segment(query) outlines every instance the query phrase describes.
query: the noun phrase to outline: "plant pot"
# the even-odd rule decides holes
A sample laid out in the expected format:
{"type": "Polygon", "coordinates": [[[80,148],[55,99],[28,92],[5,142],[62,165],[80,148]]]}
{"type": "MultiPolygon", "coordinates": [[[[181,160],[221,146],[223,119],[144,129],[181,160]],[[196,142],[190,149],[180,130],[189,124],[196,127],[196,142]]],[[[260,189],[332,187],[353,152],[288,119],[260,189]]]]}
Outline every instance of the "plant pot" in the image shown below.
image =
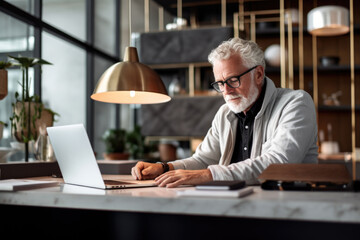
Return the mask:
{"type": "Polygon", "coordinates": [[[1,100],[7,96],[8,92],[8,77],[7,70],[3,69],[0,69],[0,100],[1,100]]]}
{"type": "Polygon", "coordinates": [[[129,156],[129,153],[104,153],[103,155],[106,161],[107,160],[128,160],[129,156]]]}
{"type": "MultiPolygon", "coordinates": [[[[31,121],[30,125],[30,129],[34,137],[38,136],[39,134],[39,129],[43,124],[47,127],[53,126],[53,117],[52,113],[47,110],[43,109],[41,112],[41,114],[40,118],[36,119],[35,124],[35,129],[31,121]]],[[[24,130],[21,126],[21,120],[15,122],[16,127],[17,128],[13,127],[13,134],[15,137],[19,142],[23,142],[21,132],[23,129],[23,132],[24,136],[27,136],[27,132],[28,130],[26,126],[24,130]]],[[[29,117],[28,111],[29,113],[29,103],[30,105],[30,120],[33,117],[36,111],[35,109],[41,107],[42,103],[29,102],[25,102],[25,115],[29,117]]],[[[22,102],[17,102],[15,105],[15,114],[19,116],[22,108],[22,102]]],[[[25,124],[27,127],[27,122],[25,124]]]]}
{"type": "Polygon", "coordinates": [[[159,146],[160,159],[164,162],[173,161],[177,159],[177,153],[176,155],[177,150],[176,146],[172,145],[173,144],[164,143],[160,143],[159,146]]]}

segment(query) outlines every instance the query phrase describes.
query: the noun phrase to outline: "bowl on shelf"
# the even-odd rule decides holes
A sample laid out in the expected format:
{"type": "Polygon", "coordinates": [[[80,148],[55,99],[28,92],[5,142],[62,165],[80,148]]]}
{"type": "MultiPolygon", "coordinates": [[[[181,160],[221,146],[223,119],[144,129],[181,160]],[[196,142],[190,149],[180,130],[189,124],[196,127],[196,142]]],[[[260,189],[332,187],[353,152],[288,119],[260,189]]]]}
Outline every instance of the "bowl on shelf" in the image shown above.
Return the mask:
{"type": "Polygon", "coordinates": [[[339,64],[340,58],[336,56],[322,56],[324,57],[320,57],[320,64],[325,67],[337,66],[339,64]]]}
{"type": "MultiPolygon", "coordinates": [[[[264,57],[266,62],[269,66],[276,67],[280,67],[281,65],[281,46],[278,44],[273,44],[269,46],[268,46],[264,52],[264,57]]],[[[287,51],[285,49],[285,56],[287,55],[287,51]]]]}

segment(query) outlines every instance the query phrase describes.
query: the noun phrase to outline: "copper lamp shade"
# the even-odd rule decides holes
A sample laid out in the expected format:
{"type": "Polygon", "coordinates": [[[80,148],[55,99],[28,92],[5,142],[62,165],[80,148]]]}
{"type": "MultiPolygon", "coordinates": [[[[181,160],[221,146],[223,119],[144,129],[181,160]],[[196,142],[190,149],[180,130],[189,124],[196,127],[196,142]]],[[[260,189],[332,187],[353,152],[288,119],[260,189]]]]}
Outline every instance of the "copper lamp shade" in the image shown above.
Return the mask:
{"type": "Polygon", "coordinates": [[[124,61],[113,65],[105,71],[99,80],[91,97],[93,100],[110,103],[133,104],[147,104],[162,103],[170,101],[171,99],[168,95],[165,87],[162,81],[156,72],[149,67],[139,62],[136,48],[132,47],[126,47],[125,52],[124,61]]]}
{"type": "Polygon", "coordinates": [[[335,36],[345,34],[349,32],[349,10],[343,7],[339,6],[323,6],[312,9],[307,16],[308,26],[308,30],[312,35],[319,36],[335,36]]]}

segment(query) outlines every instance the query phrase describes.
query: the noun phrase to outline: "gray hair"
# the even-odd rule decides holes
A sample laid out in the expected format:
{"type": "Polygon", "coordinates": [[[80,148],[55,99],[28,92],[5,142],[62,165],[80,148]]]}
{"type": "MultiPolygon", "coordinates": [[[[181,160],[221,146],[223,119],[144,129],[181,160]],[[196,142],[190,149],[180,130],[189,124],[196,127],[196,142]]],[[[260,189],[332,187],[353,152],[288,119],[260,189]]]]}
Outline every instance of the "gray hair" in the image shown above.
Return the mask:
{"type": "Polygon", "coordinates": [[[245,66],[249,68],[258,65],[262,65],[265,71],[265,66],[264,52],[260,48],[254,41],[241,39],[242,38],[233,38],[226,41],[222,42],[218,47],[212,50],[208,57],[208,60],[213,66],[215,61],[229,59],[233,55],[238,54],[241,58],[245,66]]]}

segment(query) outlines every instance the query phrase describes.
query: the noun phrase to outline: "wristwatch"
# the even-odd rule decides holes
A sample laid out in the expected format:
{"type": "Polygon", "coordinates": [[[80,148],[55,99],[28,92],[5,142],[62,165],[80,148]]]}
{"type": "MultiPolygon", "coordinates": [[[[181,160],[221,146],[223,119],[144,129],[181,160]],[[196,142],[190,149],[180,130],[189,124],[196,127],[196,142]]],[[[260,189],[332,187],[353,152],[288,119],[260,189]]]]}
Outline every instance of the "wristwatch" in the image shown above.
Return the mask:
{"type": "Polygon", "coordinates": [[[169,171],[169,165],[167,163],[161,162],[163,169],[163,173],[165,173],[169,171]]]}

